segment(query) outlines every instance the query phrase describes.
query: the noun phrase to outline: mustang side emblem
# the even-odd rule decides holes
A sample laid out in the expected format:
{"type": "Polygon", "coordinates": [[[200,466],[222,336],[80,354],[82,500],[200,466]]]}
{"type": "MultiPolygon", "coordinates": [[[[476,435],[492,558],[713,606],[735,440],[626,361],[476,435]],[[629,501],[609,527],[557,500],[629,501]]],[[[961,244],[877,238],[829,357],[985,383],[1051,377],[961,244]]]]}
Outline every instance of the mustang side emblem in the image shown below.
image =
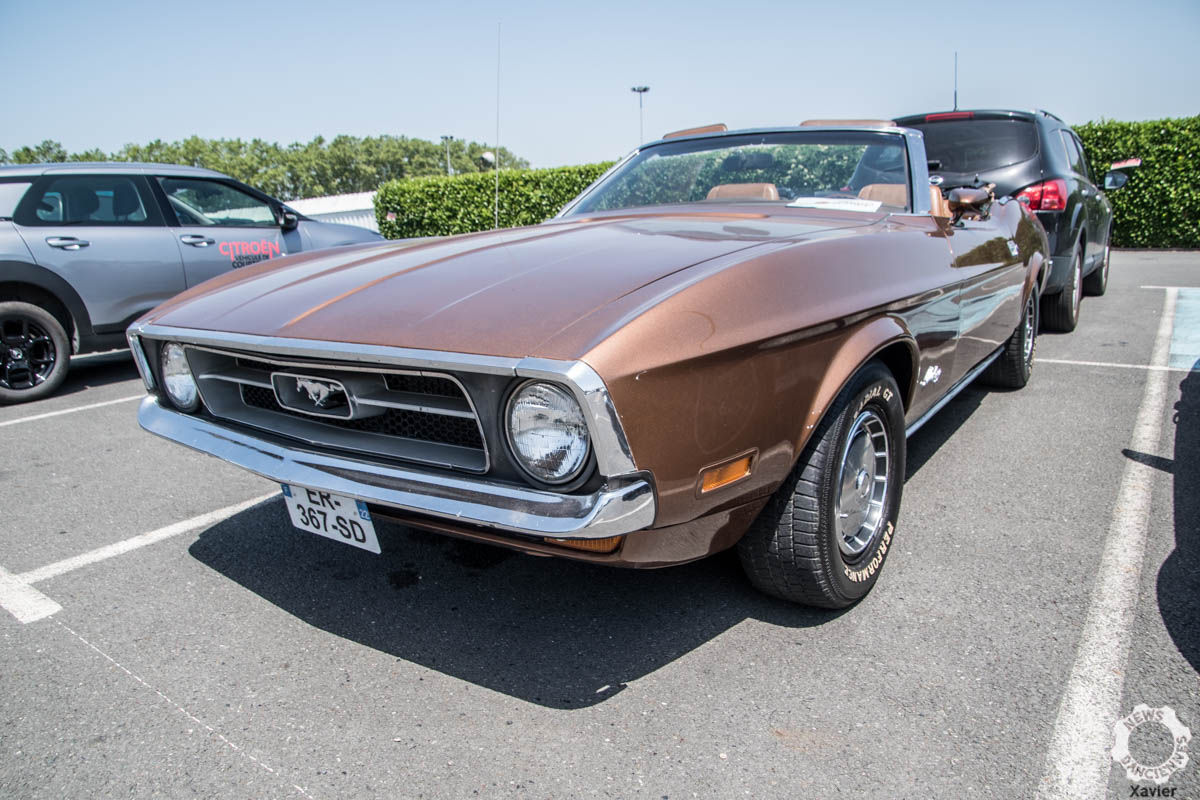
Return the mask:
{"type": "Polygon", "coordinates": [[[1008,239],[1007,245],[1011,255],[1015,257],[1019,257],[1020,253],[1019,246],[1013,241],[1008,239]]]}
{"type": "Polygon", "coordinates": [[[934,365],[929,367],[928,367],[923,378],[919,381],[919,385],[923,387],[930,383],[936,383],[940,378],[942,371],[939,366],[934,365]]]}
{"type": "Polygon", "coordinates": [[[296,386],[297,392],[303,391],[317,408],[325,409],[338,407],[345,404],[345,393],[339,384],[314,379],[302,378],[296,378],[296,386]]]}

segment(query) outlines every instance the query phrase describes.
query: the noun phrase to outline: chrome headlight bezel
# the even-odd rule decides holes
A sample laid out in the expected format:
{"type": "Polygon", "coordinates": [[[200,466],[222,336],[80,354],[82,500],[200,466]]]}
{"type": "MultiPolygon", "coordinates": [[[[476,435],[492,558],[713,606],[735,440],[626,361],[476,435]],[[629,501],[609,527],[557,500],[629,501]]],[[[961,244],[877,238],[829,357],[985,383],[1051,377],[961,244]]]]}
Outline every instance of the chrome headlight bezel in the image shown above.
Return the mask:
{"type": "Polygon", "coordinates": [[[166,342],[161,347],[159,358],[162,388],[169,401],[179,410],[188,413],[196,411],[201,403],[198,386],[187,359],[184,346],[177,342],[166,342]]]}
{"type": "Polygon", "coordinates": [[[549,381],[532,379],[519,384],[509,395],[505,404],[502,422],[508,451],[516,465],[536,483],[550,486],[563,487],[574,482],[584,475],[592,462],[592,438],[584,410],[576,397],[568,388],[549,381]],[[574,430],[575,442],[582,442],[582,449],[571,455],[570,470],[554,472],[541,467],[519,447],[514,432],[513,419],[517,404],[531,392],[540,390],[547,392],[565,405],[574,418],[569,424],[574,430]]]}

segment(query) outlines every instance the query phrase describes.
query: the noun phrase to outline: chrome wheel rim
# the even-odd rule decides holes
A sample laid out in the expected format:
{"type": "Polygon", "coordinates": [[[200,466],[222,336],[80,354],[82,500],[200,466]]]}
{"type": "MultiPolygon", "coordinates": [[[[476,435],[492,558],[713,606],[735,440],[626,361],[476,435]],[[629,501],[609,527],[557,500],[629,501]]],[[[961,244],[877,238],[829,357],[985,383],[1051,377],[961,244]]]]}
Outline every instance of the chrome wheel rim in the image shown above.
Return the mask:
{"type": "Polygon", "coordinates": [[[858,414],[851,426],[842,451],[836,486],[835,511],[839,547],[844,556],[854,557],[862,554],[874,539],[882,524],[889,480],[890,446],[886,423],[875,410],[867,409],[858,414]]]}
{"type": "Polygon", "coordinates": [[[1024,359],[1027,364],[1032,361],[1036,331],[1036,302],[1033,292],[1031,292],[1026,306],[1023,323],[1023,355],[1024,359]]]}

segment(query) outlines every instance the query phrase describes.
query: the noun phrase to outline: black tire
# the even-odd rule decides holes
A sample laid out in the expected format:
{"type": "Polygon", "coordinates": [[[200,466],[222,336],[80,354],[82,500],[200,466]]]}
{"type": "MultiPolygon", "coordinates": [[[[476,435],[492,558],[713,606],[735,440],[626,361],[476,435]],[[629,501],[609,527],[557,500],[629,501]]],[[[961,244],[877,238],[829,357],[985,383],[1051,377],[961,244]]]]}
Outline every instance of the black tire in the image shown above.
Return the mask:
{"type": "Polygon", "coordinates": [[[985,381],[991,385],[1003,388],[1018,389],[1025,386],[1032,374],[1036,349],[1039,314],[1039,305],[1036,289],[1032,289],[1026,301],[1025,306],[1017,326],[1006,342],[1000,355],[989,367],[984,374],[985,381]]]}
{"type": "Polygon", "coordinates": [[[1110,246],[1107,239],[1103,250],[1102,263],[1084,278],[1083,287],[1084,293],[1091,296],[1101,296],[1105,294],[1107,287],[1109,272],[1110,246]]]}
{"type": "Polygon", "coordinates": [[[63,327],[53,315],[38,306],[23,302],[11,301],[0,303],[0,404],[12,404],[36,400],[52,394],[65,379],[69,367],[70,349],[66,333],[63,327]]]}
{"type": "Polygon", "coordinates": [[[891,545],[899,509],[905,468],[904,410],[896,381],[884,365],[874,360],[861,369],[836,398],[793,469],[739,543],[738,553],[746,574],[755,587],[775,597],[812,606],[835,609],[853,605],[870,591],[877,579],[891,545]],[[855,527],[855,539],[842,535],[838,510],[856,505],[870,507],[860,524],[855,513],[847,525],[855,527]],[[881,466],[877,437],[884,436],[886,459],[881,466]],[[876,475],[864,477],[866,463],[873,463],[876,475]],[[841,505],[844,487],[852,492],[847,505],[841,505]],[[848,464],[856,471],[844,474],[842,467],[848,464]],[[887,476],[881,487],[879,476],[887,476]],[[854,457],[861,450],[863,459],[854,457]]]}
{"type": "Polygon", "coordinates": [[[1082,294],[1082,250],[1077,247],[1074,255],[1071,277],[1066,286],[1059,292],[1044,298],[1041,311],[1043,322],[1049,330],[1063,332],[1073,332],[1078,324],[1082,294]]]}

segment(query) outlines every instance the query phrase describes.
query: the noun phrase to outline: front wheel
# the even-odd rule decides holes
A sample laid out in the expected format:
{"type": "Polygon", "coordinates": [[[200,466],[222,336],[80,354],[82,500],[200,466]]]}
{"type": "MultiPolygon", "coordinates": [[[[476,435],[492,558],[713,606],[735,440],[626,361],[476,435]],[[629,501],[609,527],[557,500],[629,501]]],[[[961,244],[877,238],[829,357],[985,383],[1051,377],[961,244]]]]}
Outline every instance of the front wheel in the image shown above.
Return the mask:
{"type": "Polygon", "coordinates": [[[70,350],[65,331],[56,318],[44,309],[25,302],[12,301],[0,303],[0,404],[12,404],[40,399],[54,392],[65,379],[69,364],[70,350]]]}
{"type": "Polygon", "coordinates": [[[874,361],[865,366],[840,393],[815,432],[793,470],[740,541],[737,549],[745,572],[757,588],[779,598],[818,607],[840,609],[857,603],[874,585],[891,546],[900,503],[905,460],[904,411],[897,382],[884,365],[874,361]]]}

